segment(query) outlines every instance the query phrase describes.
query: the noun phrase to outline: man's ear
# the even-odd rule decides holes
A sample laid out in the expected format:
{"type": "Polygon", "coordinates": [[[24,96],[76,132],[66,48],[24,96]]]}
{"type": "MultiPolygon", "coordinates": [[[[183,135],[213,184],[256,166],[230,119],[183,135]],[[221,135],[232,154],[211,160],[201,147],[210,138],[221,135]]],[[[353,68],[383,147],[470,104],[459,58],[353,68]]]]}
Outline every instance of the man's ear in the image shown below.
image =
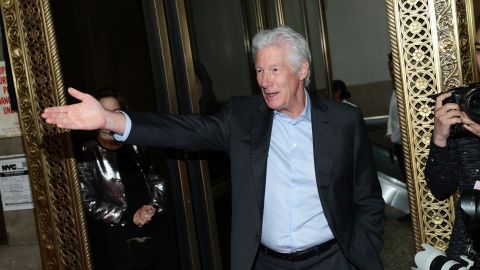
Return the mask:
{"type": "Polygon", "coordinates": [[[305,80],[307,77],[309,73],[309,65],[308,61],[304,61],[300,68],[299,72],[299,76],[300,80],[305,80]]]}

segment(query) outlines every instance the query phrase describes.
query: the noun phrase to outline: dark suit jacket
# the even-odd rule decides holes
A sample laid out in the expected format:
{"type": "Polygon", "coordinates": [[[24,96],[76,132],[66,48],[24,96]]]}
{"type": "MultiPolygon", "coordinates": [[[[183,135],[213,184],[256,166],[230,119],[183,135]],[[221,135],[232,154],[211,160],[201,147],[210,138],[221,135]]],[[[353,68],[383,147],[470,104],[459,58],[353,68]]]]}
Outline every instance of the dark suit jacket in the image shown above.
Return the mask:
{"type": "MultiPolygon", "coordinates": [[[[215,115],[204,117],[194,115],[186,116],[134,113],[129,113],[132,123],[132,129],[126,143],[153,145],[191,150],[216,150],[228,152],[231,158],[232,188],[231,269],[245,270],[252,269],[260,242],[263,213],[267,159],[274,112],[268,108],[261,96],[232,98],[224,110],[215,115]]],[[[349,261],[359,269],[374,270],[383,268],[378,255],[382,247],[383,216],[384,206],[371,149],[362,115],[358,108],[345,104],[338,104],[331,101],[311,98],[314,157],[317,186],[320,198],[328,223],[343,252],[349,261]]]]}

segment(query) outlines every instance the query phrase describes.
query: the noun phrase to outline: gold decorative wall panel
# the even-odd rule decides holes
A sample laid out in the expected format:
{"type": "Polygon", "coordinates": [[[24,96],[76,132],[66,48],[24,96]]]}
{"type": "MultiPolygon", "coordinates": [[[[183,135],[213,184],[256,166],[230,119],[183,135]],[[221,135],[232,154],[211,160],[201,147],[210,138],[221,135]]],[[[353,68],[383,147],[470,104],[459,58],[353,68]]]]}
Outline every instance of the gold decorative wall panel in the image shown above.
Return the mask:
{"type": "Polygon", "coordinates": [[[8,47],[16,93],[18,98],[19,114],[29,169],[40,247],[44,269],[91,269],[85,225],[79,187],[76,172],[75,162],[68,132],[63,131],[46,124],[40,116],[44,107],[54,104],[65,104],[65,100],[59,62],[57,55],[54,32],[48,1],[4,0],[0,3],[5,27],[5,36],[8,47]]]}
{"type": "Polygon", "coordinates": [[[401,121],[402,141],[404,148],[408,186],[409,200],[412,216],[416,250],[420,249],[421,243],[427,242],[443,250],[447,247],[454,218],[454,198],[442,201],[436,200],[430,192],[425,181],[424,169],[428,154],[433,125],[433,112],[434,102],[430,95],[438,93],[472,80],[472,61],[470,35],[467,34],[468,29],[465,1],[429,0],[387,0],[387,8],[392,54],[393,54],[395,85],[401,121]]]}

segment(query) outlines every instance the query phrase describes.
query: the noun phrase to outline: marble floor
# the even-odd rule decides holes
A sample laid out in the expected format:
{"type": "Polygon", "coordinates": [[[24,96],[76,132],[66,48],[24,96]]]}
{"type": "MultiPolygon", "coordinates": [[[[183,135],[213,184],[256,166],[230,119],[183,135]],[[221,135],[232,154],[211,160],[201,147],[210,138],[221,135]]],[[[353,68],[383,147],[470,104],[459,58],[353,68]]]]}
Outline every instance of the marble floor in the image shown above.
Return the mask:
{"type": "Polygon", "coordinates": [[[398,220],[399,216],[403,218],[404,214],[395,209],[391,208],[387,205],[385,212],[384,244],[384,247],[381,256],[385,270],[410,270],[414,260],[415,253],[412,227],[410,222],[403,219],[398,220]]]}
{"type": "Polygon", "coordinates": [[[32,208],[27,210],[7,211],[4,214],[8,244],[0,244],[0,270],[38,270],[42,269],[41,262],[41,257],[37,239],[35,221],[32,208]]]}

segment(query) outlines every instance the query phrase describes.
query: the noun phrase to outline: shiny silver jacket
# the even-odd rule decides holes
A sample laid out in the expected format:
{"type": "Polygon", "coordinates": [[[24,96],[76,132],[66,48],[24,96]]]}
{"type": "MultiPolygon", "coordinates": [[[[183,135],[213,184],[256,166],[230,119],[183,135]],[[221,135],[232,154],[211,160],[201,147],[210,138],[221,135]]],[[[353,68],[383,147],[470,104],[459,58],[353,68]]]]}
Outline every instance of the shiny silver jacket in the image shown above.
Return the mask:
{"type": "MultiPolygon", "coordinates": [[[[85,144],[81,150],[83,158],[78,164],[78,168],[81,187],[81,193],[85,209],[88,215],[94,219],[113,226],[125,226],[126,220],[122,218],[122,214],[127,210],[127,205],[123,181],[118,170],[117,156],[116,151],[108,150],[100,146],[97,141],[90,141],[85,144]]],[[[148,191],[146,195],[150,197],[150,203],[157,208],[157,213],[165,210],[166,194],[166,180],[159,174],[154,171],[152,166],[145,166],[146,162],[144,156],[143,151],[140,147],[125,145],[124,147],[133,147],[133,151],[136,155],[134,159],[142,178],[145,180],[148,191]]]]}

